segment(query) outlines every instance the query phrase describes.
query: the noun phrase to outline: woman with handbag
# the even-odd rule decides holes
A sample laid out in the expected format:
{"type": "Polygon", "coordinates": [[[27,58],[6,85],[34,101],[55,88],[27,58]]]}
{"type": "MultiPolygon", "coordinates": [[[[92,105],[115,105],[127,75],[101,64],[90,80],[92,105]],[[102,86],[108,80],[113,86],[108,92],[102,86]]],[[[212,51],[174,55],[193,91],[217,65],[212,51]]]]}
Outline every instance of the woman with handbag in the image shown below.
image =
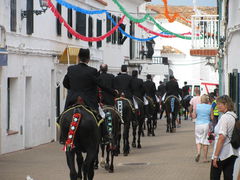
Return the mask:
{"type": "Polygon", "coordinates": [[[216,135],[215,139],[215,143],[213,151],[211,167],[210,175],[210,179],[213,180],[220,180],[221,173],[223,172],[224,176],[224,180],[232,180],[233,178],[233,174],[234,164],[238,154],[237,150],[233,148],[230,142],[233,130],[235,123],[235,118],[238,116],[233,112],[234,108],[234,105],[230,97],[226,95],[224,95],[217,98],[217,105],[218,111],[224,113],[219,120],[219,121],[214,130],[214,131],[216,135]]]}

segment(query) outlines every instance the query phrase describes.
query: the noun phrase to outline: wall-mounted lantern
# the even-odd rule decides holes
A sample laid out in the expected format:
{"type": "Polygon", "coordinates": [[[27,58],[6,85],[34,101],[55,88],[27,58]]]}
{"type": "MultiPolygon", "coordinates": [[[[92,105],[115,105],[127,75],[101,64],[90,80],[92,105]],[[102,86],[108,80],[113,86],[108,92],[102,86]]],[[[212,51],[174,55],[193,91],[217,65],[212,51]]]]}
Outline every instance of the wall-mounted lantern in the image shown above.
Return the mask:
{"type": "MultiPolygon", "coordinates": [[[[43,13],[45,13],[45,11],[46,11],[48,7],[48,3],[47,0],[39,0],[39,3],[42,10],[28,10],[28,9],[24,11],[25,10],[21,10],[21,19],[23,19],[27,17],[28,13],[30,13],[34,14],[39,15],[43,13]]],[[[32,4],[33,6],[33,3],[32,4]]]]}

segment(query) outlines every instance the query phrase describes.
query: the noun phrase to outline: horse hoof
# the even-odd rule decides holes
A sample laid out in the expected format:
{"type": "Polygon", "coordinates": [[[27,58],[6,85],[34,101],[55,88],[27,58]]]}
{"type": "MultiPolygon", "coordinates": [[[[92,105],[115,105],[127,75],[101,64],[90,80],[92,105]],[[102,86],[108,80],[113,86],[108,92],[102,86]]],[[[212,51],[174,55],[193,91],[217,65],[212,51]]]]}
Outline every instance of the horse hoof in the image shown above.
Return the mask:
{"type": "Polygon", "coordinates": [[[97,170],[98,169],[98,165],[94,165],[94,169],[97,170]]]}
{"type": "Polygon", "coordinates": [[[128,156],[128,152],[124,152],[124,156],[128,156]]]}
{"type": "Polygon", "coordinates": [[[104,168],[106,163],[104,162],[106,161],[101,161],[100,164],[101,167],[104,168]]]}
{"type": "Polygon", "coordinates": [[[136,143],[134,141],[132,144],[133,149],[134,148],[136,148],[136,143]]]}
{"type": "Polygon", "coordinates": [[[155,136],[155,133],[153,131],[152,136],[155,136]]]}
{"type": "Polygon", "coordinates": [[[110,170],[109,164],[105,164],[105,170],[109,171],[109,168],[110,170]]]}
{"type": "Polygon", "coordinates": [[[138,144],[137,148],[140,149],[142,148],[141,144],[138,144]]]}
{"type": "Polygon", "coordinates": [[[167,128],[166,133],[169,133],[169,130],[167,128]]]}
{"type": "Polygon", "coordinates": [[[107,171],[109,171],[109,173],[113,173],[115,171],[111,168],[107,171]]]}

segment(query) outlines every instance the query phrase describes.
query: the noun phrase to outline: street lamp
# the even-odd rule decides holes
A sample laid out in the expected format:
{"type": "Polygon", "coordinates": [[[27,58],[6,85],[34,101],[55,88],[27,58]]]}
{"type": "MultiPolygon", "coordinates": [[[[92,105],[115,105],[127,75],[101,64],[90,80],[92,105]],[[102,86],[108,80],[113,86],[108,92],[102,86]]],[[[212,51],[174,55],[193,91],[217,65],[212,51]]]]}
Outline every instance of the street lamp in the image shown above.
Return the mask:
{"type": "Polygon", "coordinates": [[[26,11],[21,10],[21,19],[22,19],[26,18],[28,13],[30,13],[34,14],[39,15],[43,13],[45,13],[46,9],[47,11],[48,5],[48,1],[46,0],[39,0],[39,3],[42,10],[24,10],[26,11]]]}

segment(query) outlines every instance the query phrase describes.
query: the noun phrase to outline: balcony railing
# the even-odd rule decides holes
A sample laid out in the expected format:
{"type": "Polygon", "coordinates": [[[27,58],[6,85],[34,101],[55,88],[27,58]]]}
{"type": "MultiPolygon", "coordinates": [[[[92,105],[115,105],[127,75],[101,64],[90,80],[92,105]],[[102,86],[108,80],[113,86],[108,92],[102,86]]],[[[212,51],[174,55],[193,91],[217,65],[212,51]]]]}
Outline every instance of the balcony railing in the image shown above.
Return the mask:
{"type": "Polygon", "coordinates": [[[219,28],[218,15],[193,15],[192,18],[192,49],[218,49],[219,45],[219,28]]]}

